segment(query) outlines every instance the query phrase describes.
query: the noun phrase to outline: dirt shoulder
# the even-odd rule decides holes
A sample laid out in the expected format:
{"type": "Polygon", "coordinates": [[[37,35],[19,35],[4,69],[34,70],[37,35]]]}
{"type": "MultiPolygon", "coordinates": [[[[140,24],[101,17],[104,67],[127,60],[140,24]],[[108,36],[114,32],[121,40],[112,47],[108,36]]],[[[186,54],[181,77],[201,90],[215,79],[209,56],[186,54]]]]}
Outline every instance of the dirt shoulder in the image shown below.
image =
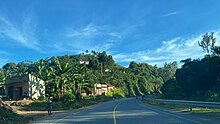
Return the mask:
{"type": "MultiPolygon", "coordinates": [[[[32,103],[34,102],[31,100],[20,100],[18,101],[5,101],[6,104],[10,105],[14,112],[24,117],[27,123],[28,122],[33,121],[46,116],[51,116],[49,115],[48,114],[48,113],[46,109],[44,110],[22,110],[23,106],[27,106],[32,103]]],[[[101,104],[101,102],[99,103],[97,103],[93,105],[86,106],[76,109],[59,110],[52,110],[52,113],[55,114],[61,113],[76,112],[80,111],[80,110],[92,108],[99,104],[101,104]]]]}

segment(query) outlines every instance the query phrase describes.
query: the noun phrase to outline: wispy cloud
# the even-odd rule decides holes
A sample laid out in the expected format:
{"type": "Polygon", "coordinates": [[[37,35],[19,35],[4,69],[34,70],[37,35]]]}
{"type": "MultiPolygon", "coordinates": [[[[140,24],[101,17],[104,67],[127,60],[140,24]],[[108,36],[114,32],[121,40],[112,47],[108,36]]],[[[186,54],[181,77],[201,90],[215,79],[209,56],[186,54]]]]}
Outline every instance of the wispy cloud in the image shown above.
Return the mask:
{"type": "Polygon", "coordinates": [[[42,52],[42,51],[38,42],[38,39],[35,33],[36,33],[36,24],[32,22],[32,19],[28,17],[26,17],[22,23],[23,24],[18,24],[14,23],[8,19],[4,18],[5,17],[0,16],[0,26],[1,28],[0,33],[2,37],[8,38],[15,42],[19,43],[19,44],[31,49],[33,49],[42,52]]]}
{"type": "Polygon", "coordinates": [[[10,55],[12,54],[6,51],[0,50],[0,54],[4,55],[2,54],[6,55],[10,55]]]}
{"type": "Polygon", "coordinates": [[[106,25],[102,26],[98,26],[93,24],[88,24],[88,25],[78,28],[74,28],[68,29],[67,33],[66,31],[66,36],[70,38],[74,37],[87,38],[93,38],[99,36],[107,36],[116,38],[120,38],[121,36],[116,32],[114,32],[110,31],[110,29],[111,27],[106,25]]]}
{"type": "Polygon", "coordinates": [[[67,38],[63,40],[65,41],[61,43],[57,43],[59,47],[58,49],[62,50],[69,48],[67,49],[81,50],[81,52],[85,50],[86,50],[106,51],[120,44],[121,35],[115,31],[116,32],[112,31],[111,27],[109,26],[103,25],[105,26],[99,26],[92,24],[88,24],[88,25],[77,28],[68,28],[64,35],[65,38],[67,38]]]}
{"type": "MultiPolygon", "coordinates": [[[[56,52],[69,52],[73,53],[73,51],[78,51],[83,52],[86,50],[106,51],[110,52],[111,51],[115,51],[114,49],[119,46],[125,44],[127,44],[127,39],[135,38],[134,37],[138,34],[136,34],[139,27],[143,26],[143,22],[131,24],[126,23],[119,26],[105,25],[98,25],[91,23],[88,24],[83,26],[78,26],[68,27],[63,31],[62,38],[63,36],[62,42],[56,42],[56,47],[52,47],[58,51],[56,52]]],[[[49,45],[52,46],[54,45],[49,45]]]]}
{"type": "Polygon", "coordinates": [[[180,13],[179,11],[176,11],[168,13],[162,15],[162,17],[166,17],[176,15],[180,13]]]}
{"type": "MultiPolygon", "coordinates": [[[[166,62],[171,62],[175,61],[179,62],[184,59],[189,58],[195,59],[204,57],[205,53],[198,45],[198,41],[201,40],[202,36],[202,34],[201,34],[188,38],[178,37],[167,41],[163,41],[162,46],[159,47],[153,50],[140,51],[131,53],[132,54],[123,54],[125,53],[115,54],[113,56],[114,58],[118,63],[123,62],[129,62],[133,61],[140,62],[145,62],[150,64],[153,65],[164,66],[162,65],[166,62]]],[[[218,35],[219,33],[217,32],[215,36],[218,38],[216,39],[220,38],[220,35],[218,35]]]]}

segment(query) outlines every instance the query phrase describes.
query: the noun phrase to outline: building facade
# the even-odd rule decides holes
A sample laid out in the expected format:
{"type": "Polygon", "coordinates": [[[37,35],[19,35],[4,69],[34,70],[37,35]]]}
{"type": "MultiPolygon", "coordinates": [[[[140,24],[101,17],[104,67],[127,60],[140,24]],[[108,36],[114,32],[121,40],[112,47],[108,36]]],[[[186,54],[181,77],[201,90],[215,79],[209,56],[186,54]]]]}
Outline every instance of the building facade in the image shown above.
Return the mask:
{"type": "Polygon", "coordinates": [[[107,92],[110,92],[114,90],[115,88],[116,87],[108,83],[102,83],[104,84],[98,83],[96,83],[94,87],[95,93],[95,95],[106,95],[107,92]]]}
{"type": "Polygon", "coordinates": [[[18,77],[18,76],[10,78],[5,81],[5,90],[6,94],[10,99],[14,99],[27,98],[37,99],[41,96],[44,96],[45,94],[45,82],[41,79],[34,76],[30,74],[26,74],[28,75],[23,75],[18,77]]]}

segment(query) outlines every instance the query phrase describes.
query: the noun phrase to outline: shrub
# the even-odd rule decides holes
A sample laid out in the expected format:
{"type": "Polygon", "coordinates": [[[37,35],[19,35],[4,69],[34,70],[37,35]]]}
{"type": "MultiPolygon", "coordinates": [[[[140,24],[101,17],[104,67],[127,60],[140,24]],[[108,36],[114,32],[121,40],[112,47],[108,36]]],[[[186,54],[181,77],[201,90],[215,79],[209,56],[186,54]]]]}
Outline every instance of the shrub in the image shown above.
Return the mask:
{"type": "Polygon", "coordinates": [[[66,96],[66,101],[69,102],[74,102],[76,99],[75,95],[70,91],[67,91],[66,94],[65,98],[66,96]]]}
{"type": "Polygon", "coordinates": [[[121,98],[125,97],[125,93],[120,89],[122,88],[118,88],[114,90],[113,91],[114,97],[119,98],[117,97],[121,98]]]}
{"type": "Polygon", "coordinates": [[[3,109],[0,107],[0,123],[3,124],[18,124],[25,123],[25,119],[21,116],[20,116],[17,114],[11,111],[3,109]]]}
{"type": "Polygon", "coordinates": [[[110,97],[113,97],[113,92],[107,92],[106,95],[110,97]]]}

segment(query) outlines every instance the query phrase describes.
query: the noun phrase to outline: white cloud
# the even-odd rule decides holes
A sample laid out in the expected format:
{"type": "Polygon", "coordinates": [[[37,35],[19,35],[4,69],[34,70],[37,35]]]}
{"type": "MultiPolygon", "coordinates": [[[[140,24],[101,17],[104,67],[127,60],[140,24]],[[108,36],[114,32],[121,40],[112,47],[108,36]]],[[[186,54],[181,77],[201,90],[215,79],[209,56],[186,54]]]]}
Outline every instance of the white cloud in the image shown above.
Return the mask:
{"type": "Polygon", "coordinates": [[[212,31],[214,32],[214,36],[216,39],[216,46],[220,46],[220,30],[214,30],[216,31],[212,31]]]}
{"type": "Polygon", "coordinates": [[[16,25],[16,24],[11,22],[10,20],[5,18],[1,16],[0,17],[0,26],[1,28],[0,33],[2,37],[5,37],[11,39],[16,42],[28,48],[34,49],[35,50],[39,50],[37,51],[42,52],[41,48],[40,50],[40,44],[39,46],[38,40],[35,33],[36,27],[37,26],[33,23],[31,18],[26,17],[22,24],[16,25]]]}
{"type": "MultiPolygon", "coordinates": [[[[163,41],[161,46],[153,50],[142,51],[134,52],[130,54],[124,54],[122,53],[113,55],[113,56],[117,63],[124,62],[128,62],[135,61],[139,63],[144,62],[145,62],[152,65],[158,64],[157,65],[162,67],[165,62],[171,62],[175,61],[179,62],[187,58],[197,59],[198,58],[203,58],[205,54],[205,53],[198,45],[198,41],[201,40],[203,34],[199,34],[189,38],[185,38],[179,37],[166,41],[163,41]]],[[[220,37],[219,32],[216,32],[215,38],[216,37],[218,40],[220,37]]]]}
{"type": "Polygon", "coordinates": [[[66,28],[63,35],[64,39],[62,39],[62,42],[58,42],[54,43],[58,46],[56,46],[57,52],[65,52],[74,50],[75,51],[79,51],[84,52],[85,50],[89,50],[89,51],[93,50],[100,51],[114,51],[113,49],[118,46],[122,45],[122,42],[127,43],[125,39],[131,37],[132,37],[136,36],[132,33],[139,29],[137,28],[143,25],[142,23],[128,24],[124,24],[119,27],[115,27],[107,25],[96,25],[91,23],[89,24],[84,26],[78,27],[70,27],[66,28]]]}
{"type": "Polygon", "coordinates": [[[88,24],[88,25],[78,28],[68,28],[64,35],[66,39],[61,43],[57,43],[61,49],[69,49],[82,50],[80,51],[90,50],[103,51],[107,51],[112,48],[120,44],[121,35],[119,33],[112,31],[111,27],[109,26],[103,25],[105,26],[99,26],[92,24],[88,24]]]}
{"type": "Polygon", "coordinates": [[[166,17],[176,15],[180,13],[179,11],[176,11],[168,13],[162,15],[162,17],[166,17]]]}
{"type": "Polygon", "coordinates": [[[94,38],[98,36],[106,36],[114,38],[118,38],[122,37],[118,34],[120,33],[110,31],[110,27],[105,25],[103,26],[98,26],[93,24],[89,24],[84,27],[78,28],[74,28],[68,29],[67,33],[66,31],[66,36],[70,38],[76,38],[74,37],[81,38],[94,38]]]}
{"type": "Polygon", "coordinates": [[[100,27],[89,24],[90,25],[88,25],[85,27],[77,29],[72,29],[68,32],[67,32],[66,36],[69,37],[93,37],[99,33],[100,33],[98,30],[100,27]]]}

